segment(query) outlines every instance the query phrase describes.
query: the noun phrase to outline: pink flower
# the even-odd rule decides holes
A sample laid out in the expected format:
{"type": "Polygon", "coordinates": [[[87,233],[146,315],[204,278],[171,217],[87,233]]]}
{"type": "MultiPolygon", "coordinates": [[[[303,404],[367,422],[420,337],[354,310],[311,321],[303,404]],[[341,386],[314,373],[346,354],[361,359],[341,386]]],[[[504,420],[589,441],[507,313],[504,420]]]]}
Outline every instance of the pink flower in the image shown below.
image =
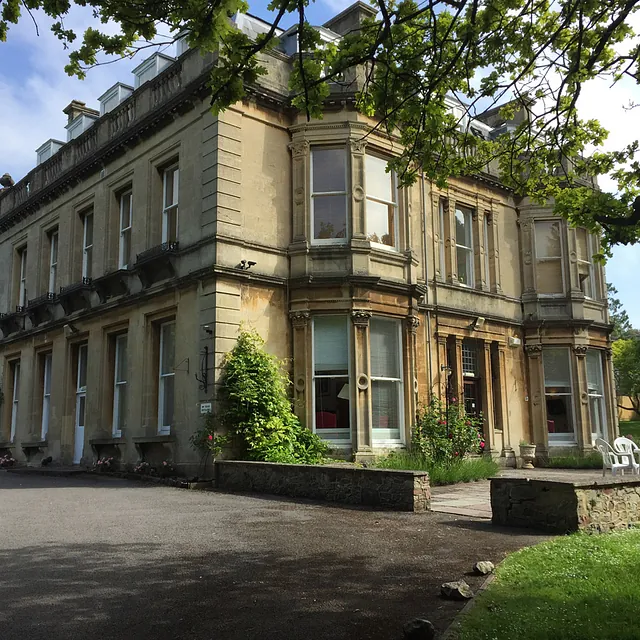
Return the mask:
{"type": "Polygon", "coordinates": [[[457,398],[453,397],[455,398],[451,398],[451,402],[455,403],[456,401],[457,403],[457,398]]]}
{"type": "Polygon", "coordinates": [[[211,441],[213,440],[213,435],[210,434],[208,437],[208,440],[211,441]]]}
{"type": "Polygon", "coordinates": [[[485,448],[485,443],[483,440],[480,444],[480,448],[483,449],[485,448]]]}
{"type": "Polygon", "coordinates": [[[454,452],[454,456],[458,456],[460,454],[458,452],[454,452]]]}

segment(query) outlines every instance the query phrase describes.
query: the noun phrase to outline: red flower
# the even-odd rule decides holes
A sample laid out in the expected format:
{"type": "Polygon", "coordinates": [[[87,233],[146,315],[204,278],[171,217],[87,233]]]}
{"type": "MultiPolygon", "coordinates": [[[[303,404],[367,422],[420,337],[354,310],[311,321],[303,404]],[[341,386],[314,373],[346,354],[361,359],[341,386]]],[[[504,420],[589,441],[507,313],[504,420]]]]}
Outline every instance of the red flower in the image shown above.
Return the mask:
{"type": "Polygon", "coordinates": [[[446,425],[446,421],[444,420],[440,420],[439,422],[438,420],[438,424],[442,425],[446,425]]]}
{"type": "Polygon", "coordinates": [[[485,448],[485,443],[483,440],[480,444],[480,448],[483,449],[485,448]]]}
{"type": "Polygon", "coordinates": [[[458,452],[454,452],[454,456],[458,456],[460,454],[458,452]]]}
{"type": "Polygon", "coordinates": [[[448,434],[448,438],[451,439],[453,438],[453,436],[450,432],[450,434],[448,434]]]}
{"type": "Polygon", "coordinates": [[[457,398],[453,397],[455,398],[451,398],[451,402],[455,403],[456,401],[457,403],[457,398]]]}
{"type": "Polygon", "coordinates": [[[470,420],[466,420],[465,423],[467,426],[471,425],[471,421],[470,420]]]}
{"type": "Polygon", "coordinates": [[[211,441],[213,440],[213,435],[209,434],[208,436],[208,440],[211,441]]]}

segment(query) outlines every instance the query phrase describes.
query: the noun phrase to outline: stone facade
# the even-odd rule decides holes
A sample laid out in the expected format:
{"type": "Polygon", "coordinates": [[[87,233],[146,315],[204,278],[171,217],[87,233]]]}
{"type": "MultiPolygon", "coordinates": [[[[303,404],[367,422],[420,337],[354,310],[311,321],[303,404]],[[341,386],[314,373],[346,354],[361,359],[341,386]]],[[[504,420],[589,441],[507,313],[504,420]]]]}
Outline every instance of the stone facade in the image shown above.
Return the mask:
{"type": "Polygon", "coordinates": [[[640,524],[640,479],[622,478],[606,478],[599,482],[565,482],[508,478],[495,478],[491,480],[491,501],[494,524],[538,529],[554,533],[567,533],[580,530],[592,533],[598,533],[629,528],[640,524]]]}
{"type": "Polygon", "coordinates": [[[430,488],[428,474],[424,472],[356,468],[336,465],[298,465],[237,461],[217,461],[215,465],[215,484],[217,488],[234,491],[247,491],[357,505],[363,505],[392,510],[422,512],[430,510],[430,488]]]}
{"type": "MultiPolygon", "coordinates": [[[[29,464],[51,455],[56,463],[91,463],[98,455],[116,455],[122,462],[173,460],[184,472],[197,473],[199,457],[188,441],[210,403],[214,411],[221,366],[242,325],[259,330],[269,351],[290,363],[294,408],[303,423],[328,439],[335,455],[363,459],[407,445],[415,409],[434,395],[444,400],[463,400],[470,411],[482,412],[488,453],[514,466],[522,438],[536,443],[541,457],[558,451],[590,449],[594,437],[617,434],[604,272],[589,256],[597,241],[502,186],[493,165],[474,178],[452,180],[444,191],[426,179],[404,189],[382,169],[399,145],[353,108],[360,77],[355,71],[347,84],[335,85],[322,120],[309,121],[288,107],[287,79],[293,61],[284,48],[262,56],[268,73],[243,101],[215,117],[209,111],[206,80],[214,59],[189,50],[66,144],[0,196],[0,378],[5,401],[0,410],[0,449],[29,464]]],[[[359,2],[327,25],[341,34],[372,11],[359,2]]]]}

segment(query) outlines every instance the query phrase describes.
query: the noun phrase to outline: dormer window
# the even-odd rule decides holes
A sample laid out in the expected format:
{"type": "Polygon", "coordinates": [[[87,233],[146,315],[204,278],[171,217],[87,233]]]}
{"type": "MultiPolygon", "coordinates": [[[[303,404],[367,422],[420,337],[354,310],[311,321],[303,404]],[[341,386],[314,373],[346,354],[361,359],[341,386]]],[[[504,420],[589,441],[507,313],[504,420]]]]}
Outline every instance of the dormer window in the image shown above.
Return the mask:
{"type": "Polygon", "coordinates": [[[145,60],[133,70],[133,73],[135,78],[134,85],[136,89],[155,77],[168,66],[173,63],[175,59],[169,56],[160,53],[156,53],[145,60]]]}
{"type": "Polygon", "coordinates": [[[44,162],[54,155],[65,143],[61,141],[50,139],[42,145],[36,150],[37,160],[37,165],[38,165],[44,162]]]}
{"type": "Polygon", "coordinates": [[[334,242],[346,242],[348,236],[347,229],[347,165],[345,148],[317,148],[312,150],[311,159],[312,173],[311,184],[311,210],[314,241],[319,243],[334,242]]]}
{"type": "Polygon", "coordinates": [[[132,93],[134,89],[130,86],[122,83],[117,83],[98,98],[100,105],[100,114],[101,116],[115,109],[118,105],[129,97],[132,93]]]}

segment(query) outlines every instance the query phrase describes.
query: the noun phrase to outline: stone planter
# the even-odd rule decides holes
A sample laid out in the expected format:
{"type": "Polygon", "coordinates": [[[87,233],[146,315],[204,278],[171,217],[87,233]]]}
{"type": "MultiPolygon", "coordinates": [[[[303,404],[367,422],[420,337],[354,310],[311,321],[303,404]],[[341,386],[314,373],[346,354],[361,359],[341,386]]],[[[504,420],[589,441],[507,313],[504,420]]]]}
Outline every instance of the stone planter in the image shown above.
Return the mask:
{"type": "Polygon", "coordinates": [[[520,444],[520,454],[523,461],[523,469],[533,469],[534,465],[536,448],[536,444],[520,444]]]}

